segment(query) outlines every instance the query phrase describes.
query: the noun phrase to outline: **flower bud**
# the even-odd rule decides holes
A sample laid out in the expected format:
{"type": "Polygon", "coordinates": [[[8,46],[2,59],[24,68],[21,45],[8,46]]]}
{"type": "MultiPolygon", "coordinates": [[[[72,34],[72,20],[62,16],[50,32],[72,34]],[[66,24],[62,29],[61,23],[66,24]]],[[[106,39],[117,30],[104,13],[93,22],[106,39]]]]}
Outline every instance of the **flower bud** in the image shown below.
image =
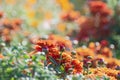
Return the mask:
{"type": "Polygon", "coordinates": [[[119,72],[116,77],[117,77],[117,80],[120,80],[120,72],[119,72]]]}
{"type": "Polygon", "coordinates": [[[107,46],[109,44],[107,40],[103,40],[99,43],[104,47],[107,46]]]}
{"type": "Polygon", "coordinates": [[[74,49],[71,53],[72,55],[76,55],[76,51],[74,49]]]}
{"type": "Polygon", "coordinates": [[[103,65],[104,64],[104,60],[103,59],[99,59],[98,62],[99,65],[103,65]]]}
{"type": "Polygon", "coordinates": [[[59,47],[60,51],[63,51],[61,52],[65,51],[65,46],[62,45],[59,47]]]}
{"type": "Polygon", "coordinates": [[[91,61],[87,61],[87,65],[90,66],[91,66],[91,61]]]}
{"type": "Polygon", "coordinates": [[[120,66],[116,66],[115,68],[116,70],[120,70],[120,66]]]}
{"type": "Polygon", "coordinates": [[[92,56],[88,56],[87,59],[92,59],[92,56]]]}
{"type": "Polygon", "coordinates": [[[48,53],[49,50],[48,47],[43,47],[42,50],[42,52],[48,53]]]}

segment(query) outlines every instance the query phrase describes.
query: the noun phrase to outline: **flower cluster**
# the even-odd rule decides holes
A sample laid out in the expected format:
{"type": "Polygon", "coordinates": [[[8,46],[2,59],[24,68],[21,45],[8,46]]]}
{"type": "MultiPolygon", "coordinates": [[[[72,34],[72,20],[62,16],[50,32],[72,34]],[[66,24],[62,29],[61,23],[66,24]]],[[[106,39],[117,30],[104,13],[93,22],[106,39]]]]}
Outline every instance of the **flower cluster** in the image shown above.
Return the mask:
{"type": "Polygon", "coordinates": [[[105,3],[101,1],[90,1],[89,4],[90,11],[93,15],[97,15],[98,13],[101,17],[105,17],[109,15],[112,15],[112,13],[111,9],[108,8],[106,4],[107,3],[105,3]]]}
{"type": "Polygon", "coordinates": [[[0,15],[0,80],[18,80],[16,79],[23,80],[29,80],[27,79],[34,80],[120,80],[120,60],[116,58],[120,58],[119,52],[120,52],[119,46],[120,46],[119,34],[120,34],[119,28],[120,24],[119,25],[119,20],[120,13],[118,0],[60,0],[24,0],[24,2],[21,0],[0,0],[0,15]]]}
{"type": "Polygon", "coordinates": [[[62,20],[67,21],[74,21],[80,17],[80,13],[76,11],[65,11],[67,12],[62,12],[60,16],[62,20]]]}
{"type": "Polygon", "coordinates": [[[10,42],[11,38],[10,34],[14,34],[14,32],[18,31],[20,28],[22,21],[21,19],[16,18],[10,19],[6,17],[4,12],[0,12],[0,22],[1,20],[0,24],[0,28],[1,26],[0,31],[0,35],[5,42],[10,42]]]}
{"type": "Polygon", "coordinates": [[[62,66],[64,69],[65,73],[74,73],[72,74],[80,73],[82,72],[82,68],[81,64],[82,65],[80,61],[76,59],[72,58],[71,53],[72,52],[67,51],[66,48],[68,46],[64,45],[67,43],[64,43],[62,39],[59,40],[59,37],[58,40],[56,36],[56,40],[54,37],[50,36],[51,37],[49,38],[53,40],[38,40],[36,43],[36,46],[35,47],[36,51],[45,52],[47,61],[47,65],[52,65],[55,70],[55,67],[60,66],[62,66]],[[63,43],[65,44],[61,44],[62,43],[63,43]]]}
{"type": "MultiPolygon", "coordinates": [[[[86,77],[87,75],[86,79],[89,75],[90,78],[93,74],[100,77],[100,73],[102,78],[104,76],[102,75],[106,75],[111,79],[118,79],[114,76],[118,76],[117,75],[118,71],[117,71],[119,66],[120,66],[119,62],[120,61],[114,58],[113,59],[113,55],[112,51],[113,47],[112,48],[108,47],[109,45],[108,41],[104,40],[100,41],[102,42],[98,42],[94,43],[94,42],[89,43],[88,47],[86,46],[85,46],[75,49],[76,50],[71,52],[65,49],[70,47],[65,45],[67,44],[64,42],[64,38],[63,38],[59,36],[53,35],[49,35],[48,39],[44,40],[38,40],[35,47],[36,51],[41,52],[45,52],[46,56],[47,64],[43,66],[51,65],[55,69],[56,66],[58,65],[63,67],[65,72],[67,72],[67,74],[73,74],[80,73],[87,74],[86,77]],[[90,74],[89,74],[91,69],[95,69],[95,71],[91,71],[93,72],[90,74]],[[106,73],[105,71],[104,74],[103,74],[102,74],[104,70],[102,70],[103,68],[106,69],[106,73]],[[115,73],[112,71],[111,71],[112,69],[117,72],[117,73],[115,73]],[[96,69],[97,68],[101,69],[100,70],[100,71],[96,69]],[[98,71],[98,74],[94,72],[97,71],[98,71]],[[84,70],[81,69],[83,68],[84,70]],[[110,72],[107,72],[108,71],[110,72]]],[[[94,77],[95,79],[95,76],[94,77]]]]}
{"type": "Polygon", "coordinates": [[[87,40],[92,38],[96,39],[100,39],[108,37],[110,34],[110,26],[112,23],[112,18],[111,20],[113,13],[112,9],[109,8],[105,2],[101,1],[92,0],[90,1],[89,1],[87,5],[88,5],[88,8],[91,15],[89,17],[80,15],[80,12],[74,11],[73,10],[71,11],[63,12],[60,17],[61,17],[62,20],[68,21],[72,21],[79,25],[80,27],[80,29],[78,33],[78,36],[77,36],[79,40],[87,40]]]}
{"type": "Polygon", "coordinates": [[[72,49],[72,44],[70,40],[68,39],[66,39],[62,37],[57,35],[52,34],[50,35],[49,35],[48,39],[55,41],[58,45],[65,46],[67,48],[72,49]]]}
{"type": "Polygon", "coordinates": [[[114,47],[109,47],[108,48],[109,44],[106,40],[102,40],[99,44],[99,42],[93,43],[95,42],[90,42],[88,46],[89,47],[85,46],[81,47],[76,49],[76,51],[75,58],[81,61],[83,61],[83,66],[84,70],[83,74],[87,74],[86,76],[87,80],[88,78],[93,79],[94,79],[98,76],[102,78],[105,75],[109,77],[110,79],[111,80],[115,80],[119,79],[115,76],[119,76],[118,75],[120,68],[120,61],[117,59],[112,57],[114,56],[112,55],[116,54],[112,52],[112,49],[114,49],[114,47]],[[86,71],[88,72],[85,72],[86,71]]]}
{"type": "Polygon", "coordinates": [[[98,77],[102,76],[101,77],[105,75],[107,75],[110,79],[111,80],[117,80],[117,77],[116,77],[119,72],[119,71],[108,68],[97,68],[93,69],[93,68],[90,70],[94,76],[100,76],[98,77]]]}
{"type": "Polygon", "coordinates": [[[106,40],[102,40],[99,44],[99,42],[93,43],[94,42],[89,43],[88,47],[81,47],[76,49],[77,55],[76,53],[76,58],[80,60],[84,59],[82,58],[87,58],[89,56],[93,57],[92,58],[92,62],[91,60],[92,64],[92,67],[96,67],[100,64],[97,65],[98,62],[99,64],[99,60],[101,64],[102,63],[106,65],[106,67],[110,68],[115,69],[115,67],[120,65],[119,62],[120,61],[112,57],[116,54],[112,52],[113,47],[112,49],[108,47],[108,42],[106,40]]]}
{"type": "Polygon", "coordinates": [[[84,21],[80,26],[81,29],[79,35],[79,39],[93,38],[98,39],[104,38],[110,35],[110,25],[109,27],[111,20],[112,22],[111,17],[113,13],[112,10],[108,8],[107,4],[101,1],[89,1],[88,4],[90,12],[92,15],[93,16],[91,16],[84,21]],[[87,30],[87,32],[84,31],[87,30]]]}

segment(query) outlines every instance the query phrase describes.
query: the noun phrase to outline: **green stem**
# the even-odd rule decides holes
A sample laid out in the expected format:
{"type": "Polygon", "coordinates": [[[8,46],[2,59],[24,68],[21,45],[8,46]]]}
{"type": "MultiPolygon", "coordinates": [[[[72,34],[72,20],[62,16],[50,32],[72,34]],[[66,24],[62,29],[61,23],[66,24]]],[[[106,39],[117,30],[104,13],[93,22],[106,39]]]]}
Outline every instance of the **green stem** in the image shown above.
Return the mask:
{"type": "Polygon", "coordinates": [[[62,53],[64,52],[60,52],[60,63],[61,65],[62,57],[62,53]]]}

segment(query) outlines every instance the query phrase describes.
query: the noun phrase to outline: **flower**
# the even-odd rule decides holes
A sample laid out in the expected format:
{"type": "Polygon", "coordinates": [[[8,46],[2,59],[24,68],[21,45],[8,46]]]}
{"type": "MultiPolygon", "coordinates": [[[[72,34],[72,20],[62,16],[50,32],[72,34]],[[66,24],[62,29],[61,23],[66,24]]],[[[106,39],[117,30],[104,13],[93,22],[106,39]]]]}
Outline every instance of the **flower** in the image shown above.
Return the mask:
{"type": "Polygon", "coordinates": [[[73,10],[74,7],[72,3],[68,0],[63,0],[65,1],[61,0],[56,0],[57,2],[61,7],[64,11],[68,11],[73,10]]]}
{"type": "Polygon", "coordinates": [[[95,15],[95,14],[100,13],[103,9],[107,7],[107,6],[104,2],[100,1],[90,1],[89,3],[90,11],[91,13],[95,15]]]}
{"type": "Polygon", "coordinates": [[[94,68],[96,69],[91,69],[93,74],[96,76],[99,76],[99,74],[103,76],[106,75],[112,79],[110,80],[114,79],[112,80],[118,80],[116,79],[116,75],[117,75],[119,71],[108,68],[94,68]]]}
{"type": "Polygon", "coordinates": [[[71,55],[67,52],[63,52],[62,55],[62,63],[68,63],[66,62],[70,63],[72,59],[71,55]]]}
{"type": "Polygon", "coordinates": [[[72,49],[72,42],[71,41],[64,38],[60,36],[51,34],[48,39],[53,41],[59,46],[64,46],[70,49],[72,49]]]}
{"type": "Polygon", "coordinates": [[[92,50],[88,48],[83,48],[81,47],[76,49],[77,54],[76,54],[78,58],[80,57],[84,57],[82,58],[86,57],[86,59],[89,55],[90,56],[94,57],[95,55],[95,54],[92,50]]]}
{"type": "Polygon", "coordinates": [[[73,65],[74,69],[73,70],[73,74],[80,73],[82,72],[82,65],[79,60],[75,59],[73,59],[71,63],[73,65]]]}
{"type": "Polygon", "coordinates": [[[94,51],[96,46],[95,47],[95,43],[94,42],[90,42],[88,46],[90,49],[94,51]]]}
{"type": "Polygon", "coordinates": [[[62,12],[60,16],[61,19],[65,21],[72,21],[76,20],[80,17],[80,13],[76,11],[70,11],[66,12],[62,12]]]}
{"type": "Polygon", "coordinates": [[[4,12],[0,11],[0,17],[1,19],[4,15],[4,12]]]}
{"type": "Polygon", "coordinates": [[[37,45],[35,47],[36,50],[41,52],[42,50],[41,46],[37,45]]]}
{"type": "Polygon", "coordinates": [[[111,19],[112,17],[112,13],[113,15],[112,9],[109,9],[106,3],[100,0],[98,1],[92,0],[88,2],[88,5],[90,13],[92,16],[86,17],[85,18],[79,17],[76,21],[76,23],[80,26],[80,30],[78,34],[78,39],[81,40],[88,40],[92,38],[97,39],[102,39],[108,37],[109,37],[110,33],[110,26],[108,26],[112,23],[109,23],[113,20],[111,19]]]}
{"type": "Polygon", "coordinates": [[[101,54],[107,57],[112,57],[112,52],[108,47],[104,47],[101,51],[101,54]]]}
{"type": "Polygon", "coordinates": [[[100,42],[101,46],[104,46],[102,47],[107,46],[108,46],[108,41],[107,40],[103,40],[100,42]]]}
{"type": "MultiPolygon", "coordinates": [[[[64,66],[65,72],[70,73],[68,72],[72,72],[74,74],[83,72],[82,71],[82,66],[80,61],[76,59],[73,59],[71,55],[71,52],[67,51],[63,45],[64,44],[65,45],[67,44],[55,38],[54,40],[54,37],[50,37],[50,38],[47,39],[49,40],[38,40],[36,43],[35,49],[36,51],[40,51],[43,50],[41,51],[46,52],[42,49],[46,47],[47,47],[48,50],[47,51],[46,57],[47,63],[48,64],[60,65],[64,66]],[[62,42],[62,46],[61,44],[62,42]]],[[[60,39],[63,40],[64,42],[64,39],[60,39]]]]}
{"type": "Polygon", "coordinates": [[[0,59],[4,59],[4,57],[1,53],[0,55],[0,59]]]}

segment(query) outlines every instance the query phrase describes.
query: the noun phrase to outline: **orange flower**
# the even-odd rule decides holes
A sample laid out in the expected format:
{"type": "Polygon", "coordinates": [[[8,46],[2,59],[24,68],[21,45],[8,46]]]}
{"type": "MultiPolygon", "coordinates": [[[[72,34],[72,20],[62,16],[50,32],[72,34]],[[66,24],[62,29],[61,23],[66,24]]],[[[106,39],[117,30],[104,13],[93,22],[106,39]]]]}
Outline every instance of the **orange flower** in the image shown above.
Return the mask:
{"type": "Polygon", "coordinates": [[[56,47],[52,47],[52,48],[48,50],[53,53],[58,53],[59,51],[60,50],[56,47]]]}
{"type": "Polygon", "coordinates": [[[102,49],[102,50],[101,54],[107,57],[112,57],[112,52],[109,48],[105,47],[102,49]]]}
{"type": "Polygon", "coordinates": [[[92,50],[94,51],[96,46],[95,47],[95,43],[94,42],[90,42],[88,47],[92,50]]]}
{"type": "Polygon", "coordinates": [[[19,26],[21,25],[22,21],[21,19],[13,19],[13,21],[12,21],[14,25],[19,26]]]}
{"type": "Polygon", "coordinates": [[[2,35],[9,35],[10,34],[10,30],[8,28],[5,28],[4,30],[3,28],[2,35]]]}
{"type": "Polygon", "coordinates": [[[118,80],[116,79],[116,75],[117,75],[119,71],[108,68],[97,68],[93,70],[92,69],[93,74],[97,75],[96,74],[98,75],[98,73],[102,73],[102,74],[106,75],[111,78],[114,78],[114,80],[118,80]]]}
{"type": "Polygon", "coordinates": [[[73,73],[76,74],[77,73],[81,73],[82,71],[82,66],[79,60],[75,59],[73,59],[71,63],[74,67],[73,73]]]}
{"type": "Polygon", "coordinates": [[[109,58],[106,60],[107,64],[106,63],[107,68],[115,69],[116,66],[120,66],[120,60],[113,58],[109,58]]]}
{"type": "Polygon", "coordinates": [[[35,43],[38,45],[43,47],[47,46],[45,47],[55,47],[56,45],[54,41],[50,40],[39,40],[35,43]]]}
{"type": "Polygon", "coordinates": [[[9,43],[11,40],[11,36],[9,35],[6,35],[2,36],[2,38],[5,42],[9,43]]]}
{"type": "Polygon", "coordinates": [[[3,19],[3,24],[2,22],[3,26],[4,26],[9,29],[15,30],[19,30],[20,26],[22,22],[20,19],[11,19],[13,20],[7,19],[3,19]]]}
{"type": "Polygon", "coordinates": [[[0,18],[2,18],[4,14],[1,10],[0,13],[0,18]]]}
{"type": "Polygon", "coordinates": [[[79,12],[75,11],[71,11],[67,12],[62,12],[60,16],[62,20],[69,21],[73,21],[79,18],[80,14],[79,12]]]}
{"type": "Polygon", "coordinates": [[[80,16],[79,18],[74,21],[79,25],[80,25],[86,21],[88,19],[84,16],[80,16]]]}
{"type": "Polygon", "coordinates": [[[105,9],[102,9],[101,13],[102,17],[105,17],[109,15],[111,16],[113,13],[113,11],[112,10],[108,8],[103,8],[105,9]]]}
{"type": "Polygon", "coordinates": [[[100,11],[106,7],[106,4],[104,2],[100,1],[91,1],[89,4],[91,13],[94,14],[98,14],[96,13],[102,12],[100,11]]]}
{"type": "Polygon", "coordinates": [[[94,15],[96,15],[98,13],[103,17],[105,17],[109,15],[112,15],[113,14],[112,10],[107,7],[107,4],[101,1],[90,1],[89,5],[91,13],[94,15]]]}
{"type": "MultiPolygon", "coordinates": [[[[76,59],[73,59],[72,61],[71,53],[66,51],[65,49],[65,51],[61,53],[61,50],[58,48],[62,45],[60,44],[62,43],[63,46],[63,43],[66,44],[63,42],[57,42],[60,40],[56,39],[52,38],[54,37],[49,38],[52,40],[38,40],[36,43],[36,48],[35,46],[36,51],[40,51],[45,48],[47,51],[46,57],[47,61],[47,64],[53,64],[55,63],[51,62],[51,58],[55,60],[56,63],[64,66],[65,70],[65,71],[69,73],[69,71],[73,72],[74,74],[79,73],[83,72],[82,71],[82,66],[80,61],[76,59]],[[73,70],[69,70],[72,68],[73,68],[73,70]]],[[[61,40],[61,37],[60,38],[61,40]]]]}
{"type": "Polygon", "coordinates": [[[70,63],[72,59],[72,58],[69,53],[65,52],[63,52],[62,55],[62,63],[68,63],[66,62],[70,63]]]}
{"type": "Polygon", "coordinates": [[[4,57],[1,53],[0,55],[0,59],[4,59],[4,57]]]}
{"type": "Polygon", "coordinates": [[[73,4],[68,0],[56,0],[59,5],[60,3],[61,8],[66,11],[74,10],[73,9],[73,4]]]}
{"type": "Polygon", "coordinates": [[[35,48],[36,50],[41,52],[42,51],[42,47],[38,45],[36,45],[35,48]]]}
{"type": "Polygon", "coordinates": [[[93,69],[95,68],[90,68],[90,72],[92,72],[92,74],[89,74],[85,76],[85,79],[91,78],[89,79],[95,80],[97,76],[98,78],[98,75],[101,79],[104,75],[105,76],[109,78],[111,79],[109,80],[117,80],[115,75],[119,72],[115,71],[117,70],[113,70],[108,68],[97,68],[93,69]],[[105,72],[105,70],[106,70],[106,71],[105,72]],[[109,70],[111,71],[108,71],[109,70]],[[112,73],[112,71],[113,71],[113,72],[112,73]],[[106,74],[106,72],[107,72],[107,73],[106,74]],[[114,74],[114,72],[115,72],[115,73],[114,74]]]}
{"type": "Polygon", "coordinates": [[[72,67],[73,66],[69,63],[65,63],[64,67],[65,65],[65,72],[67,72],[67,74],[72,67]]]}
{"type": "Polygon", "coordinates": [[[12,29],[11,21],[8,19],[4,19],[3,22],[3,26],[8,27],[6,28],[12,29]]]}
{"type": "Polygon", "coordinates": [[[63,38],[63,37],[56,35],[51,34],[48,39],[51,40],[52,40],[52,43],[54,41],[57,45],[65,46],[66,47],[70,49],[72,49],[72,45],[71,41],[63,38]]]}
{"type": "Polygon", "coordinates": [[[94,57],[95,55],[95,53],[93,52],[94,51],[88,48],[84,48],[80,47],[81,48],[77,48],[76,50],[78,58],[80,56],[85,57],[90,56],[94,57]]]}

